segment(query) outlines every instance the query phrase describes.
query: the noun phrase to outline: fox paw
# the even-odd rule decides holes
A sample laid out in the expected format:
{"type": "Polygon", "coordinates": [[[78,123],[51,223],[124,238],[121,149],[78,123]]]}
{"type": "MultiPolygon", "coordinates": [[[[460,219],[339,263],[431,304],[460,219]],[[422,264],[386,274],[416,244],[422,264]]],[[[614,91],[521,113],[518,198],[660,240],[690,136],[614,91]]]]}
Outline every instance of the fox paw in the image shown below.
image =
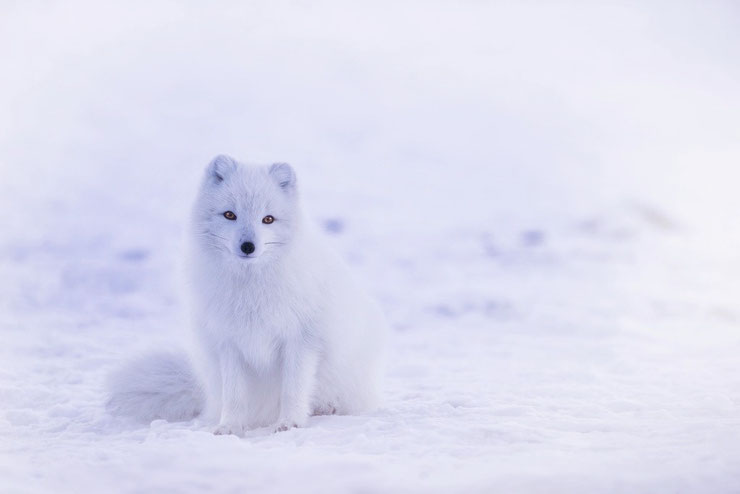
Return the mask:
{"type": "Polygon", "coordinates": [[[244,435],[244,429],[242,425],[236,424],[223,424],[219,424],[213,432],[214,435],[235,435],[241,437],[244,435]]]}
{"type": "Polygon", "coordinates": [[[313,414],[318,416],[323,415],[333,415],[337,413],[336,407],[335,407],[330,403],[318,406],[314,409],[313,414]]]}
{"type": "Polygon", "coordinates": [[[299,426],[296,422],[292,421],[280,421],[275,425],[274,430],[275,433],[279,432],[283,432],[289,430],[293,428],[298,428],[299,426]]]}

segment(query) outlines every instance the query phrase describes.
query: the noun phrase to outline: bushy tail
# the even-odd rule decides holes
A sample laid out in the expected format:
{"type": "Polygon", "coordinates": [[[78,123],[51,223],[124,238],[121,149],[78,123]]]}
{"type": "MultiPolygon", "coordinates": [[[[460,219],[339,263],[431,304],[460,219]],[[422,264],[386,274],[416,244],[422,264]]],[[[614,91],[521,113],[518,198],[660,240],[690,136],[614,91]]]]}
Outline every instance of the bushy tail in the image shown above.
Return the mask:
{"type": "Polygon", "coordinates": [[[113,414],[126,416],[142,422],[150,422],[156,419],[164,419],[168,421],[183,421],[192,419],[200,414],[205,404],[205,396],[203,390],[194,373],[193,367],[185,354],[160,352],[143,356],[129,362],[110,375],[108,383],[109,397],[106,408],[113,414]]]}

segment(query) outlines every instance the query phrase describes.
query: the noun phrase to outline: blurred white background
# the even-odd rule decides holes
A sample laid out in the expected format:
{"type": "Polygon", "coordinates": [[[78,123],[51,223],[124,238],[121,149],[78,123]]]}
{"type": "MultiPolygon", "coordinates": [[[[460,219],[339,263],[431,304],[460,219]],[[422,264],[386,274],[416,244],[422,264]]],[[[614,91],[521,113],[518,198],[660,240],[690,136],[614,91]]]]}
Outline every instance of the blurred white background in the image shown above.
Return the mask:
{"type": "Polygon", "coordinates": [[[172,190],[170,200],[186,203],[176,186],[218,151],[254,160],[285,160],[306,168],[311,190],[354,196],[370,179],[384,182],[396,215],[416,221],[464,210],[474,225],[484,215],[529,221],[629,200],[647,201],[689,221],[711,223],[733,215],[740,126],[738,6],[733,3],[609,3],[468,2],[390,3],[274,2],[268,6],[257,3],[141,2],[12,2],[3,9],[0,40],[6,68],[1,79],[3,192],[24,195],[30,186],[39,192],[33,203],[66,199],[72,191],[97,191],[112,184],[137,190],[137,204],[172,190]],[[429,193],[410,200],[409,185],[429,193]]]}

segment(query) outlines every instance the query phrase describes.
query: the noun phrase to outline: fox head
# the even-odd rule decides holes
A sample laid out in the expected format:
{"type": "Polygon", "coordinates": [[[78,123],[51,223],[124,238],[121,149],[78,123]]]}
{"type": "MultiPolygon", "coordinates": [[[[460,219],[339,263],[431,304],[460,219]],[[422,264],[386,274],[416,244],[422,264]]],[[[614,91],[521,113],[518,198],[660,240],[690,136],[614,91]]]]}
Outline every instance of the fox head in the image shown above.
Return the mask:
{"type": "Polygon", "coordinates": [[[214,254],[227,257],[241,263],[254,263],[277,257],[288,248],[298,222],[296,179],[294,170],[289,164],[280,163],[264,166],[244,165],[228,156],[219,155],[210,162],[206,169],[194,211],[194,233],[198,244],[214,254]]]}

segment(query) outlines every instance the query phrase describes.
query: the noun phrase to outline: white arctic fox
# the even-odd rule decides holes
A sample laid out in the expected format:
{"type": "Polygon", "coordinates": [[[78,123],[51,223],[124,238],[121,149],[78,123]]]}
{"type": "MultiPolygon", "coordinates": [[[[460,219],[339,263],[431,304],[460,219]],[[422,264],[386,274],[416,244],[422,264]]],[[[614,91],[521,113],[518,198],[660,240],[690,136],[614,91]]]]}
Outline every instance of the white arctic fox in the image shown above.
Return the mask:
{"type": "Polygon", "coordinates": [[[189,265],[198,365],[192,368],[186,355],[163,353],[144,357],[129,363],[111,376],[108,410],[143,420],[186,420],[201,414],[216,423],[215,434],[242,434],[245,429],[273,425],[276,431],[304,425],[311,414],[350,414],[368,410],[376,403],[380,366],[386,327],[378,308],[353,284],[347,270],[303,217],[299,204],[295,173],[289,165],[246,166],[227,156],[217,156],[208,166],[193,211],[189,265]]]}

